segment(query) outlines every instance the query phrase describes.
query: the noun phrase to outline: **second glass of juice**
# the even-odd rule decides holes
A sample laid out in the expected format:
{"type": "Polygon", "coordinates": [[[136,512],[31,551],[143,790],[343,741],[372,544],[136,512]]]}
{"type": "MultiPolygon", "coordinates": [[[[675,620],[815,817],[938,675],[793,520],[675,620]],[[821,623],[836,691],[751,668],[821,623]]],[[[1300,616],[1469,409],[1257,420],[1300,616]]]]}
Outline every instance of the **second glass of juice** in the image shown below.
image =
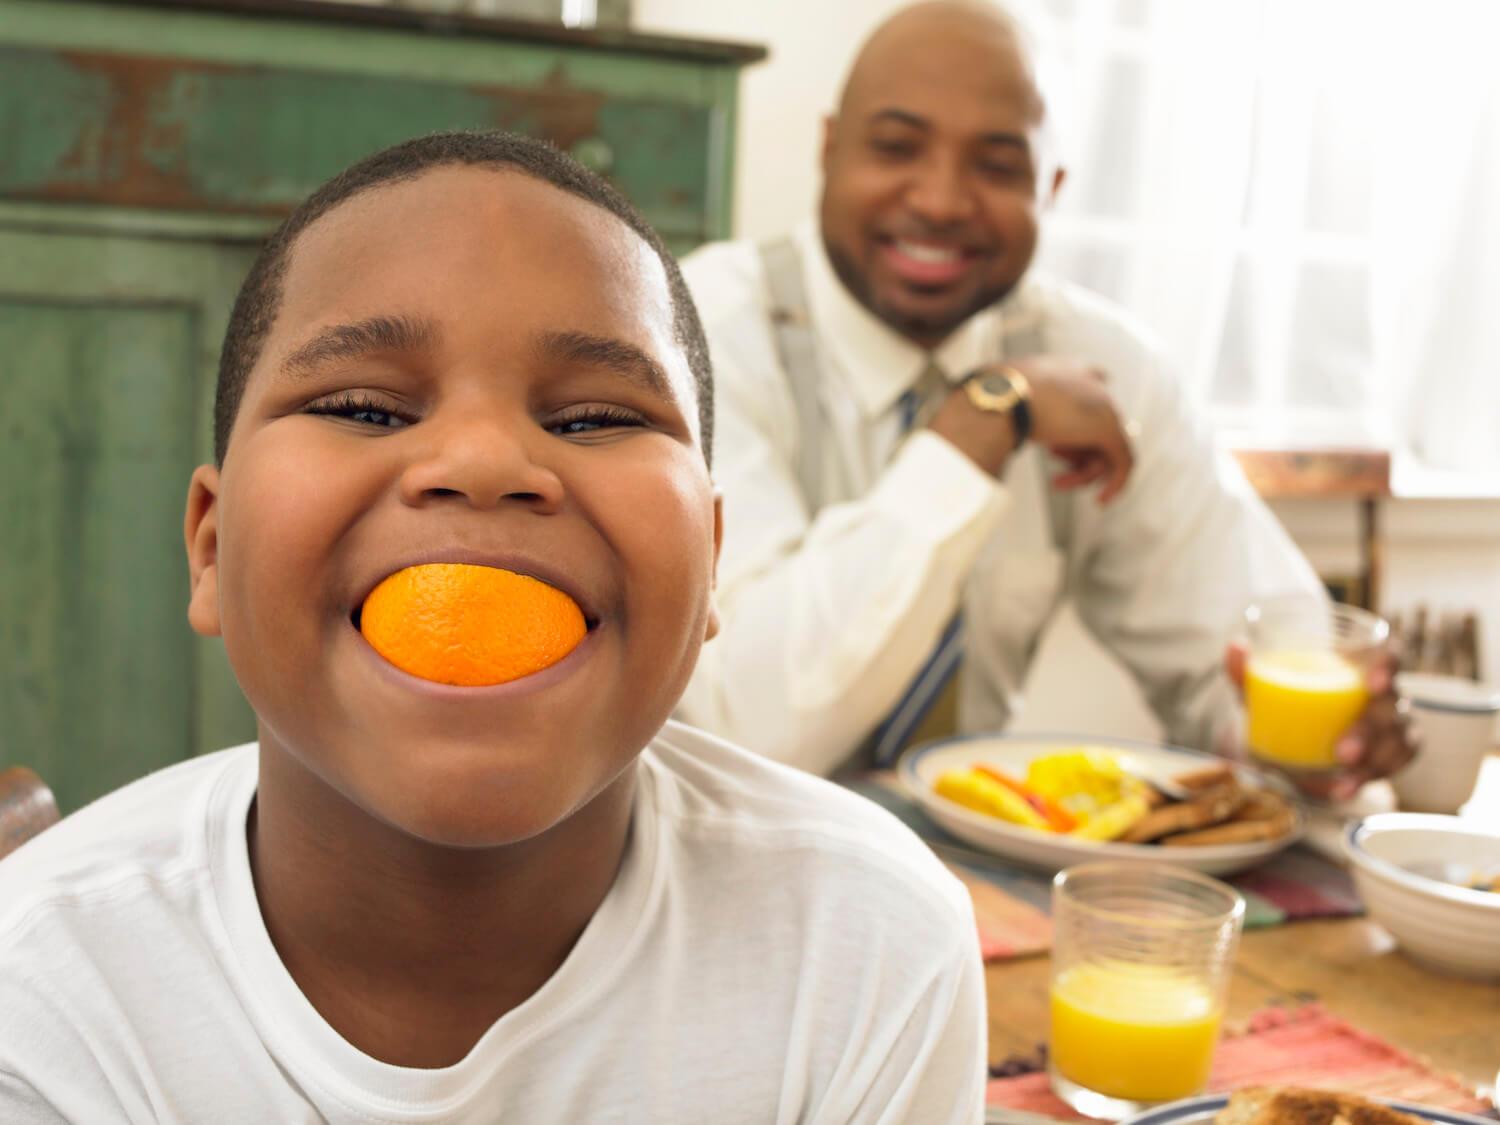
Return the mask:
{"type": "Polygon", "coordinates": [[[1366,679],[1371,664],[1388,638],[1389,626],[1381,617],[1356,607],[1300,597],[1267,600],[1251,607],[1245,615],[1249,641],[1245,678],[1248,747],[1254,756],[1293,773],[1321,772],[1336,768],[1335,746],[1340,736],[1356,721],[1368,702],[1366,679]]]}
{"type": "Polygon", "coordinates": [[[1221,1027],[1228,976],[1243,922],[1245,901],[1231,886],[1197,872],[1164,864],[1100,863],[1060,871],[1054,882],[1049,1071],[1054,1091],[1070,1106],[1088,1116],[1119,1119],[1159,1103],[1193,1095],[1204,1089],[1221,1027]]]}

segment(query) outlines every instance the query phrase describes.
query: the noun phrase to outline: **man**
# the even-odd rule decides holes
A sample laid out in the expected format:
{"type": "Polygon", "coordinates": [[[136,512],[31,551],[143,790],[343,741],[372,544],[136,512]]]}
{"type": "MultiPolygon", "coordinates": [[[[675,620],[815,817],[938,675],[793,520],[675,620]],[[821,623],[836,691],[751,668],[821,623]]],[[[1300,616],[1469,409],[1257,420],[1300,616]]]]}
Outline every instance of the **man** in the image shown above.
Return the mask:
{"type": "MultiPolygon", "coordinates": [[[[1147,342],[1123,314],[1092,294],[1030,271],[1041,214],[1064,182],[1030,48],[1015,21],[987,5],[940,0],[903,9],[875,32],[859,54],[825,135],[820,220],[782,241],[706,246],[684,264],[703,316],[718,377],[725,535],[718,585],[724,632],[705,649],[680,714],[766,754],[826,774],[859,753],[889,761],[954,677],[961,730],[999,730],[1012,716],[1038,636],[1065,595],[1090,629],[1132,672],[1174,743],[1225,750],[1236,744],[1236,691],[1225,671],[1226,647],[1248,602],[1279,593],[1319,595],[1317,578],[1193,413],[1147,342]]],[[[1384,661],[1374,675],[1375,701],[1339,756],[1349,768],[1332,788],[1337,796],[1400,766],[1412,753],[1384,661]]]]}

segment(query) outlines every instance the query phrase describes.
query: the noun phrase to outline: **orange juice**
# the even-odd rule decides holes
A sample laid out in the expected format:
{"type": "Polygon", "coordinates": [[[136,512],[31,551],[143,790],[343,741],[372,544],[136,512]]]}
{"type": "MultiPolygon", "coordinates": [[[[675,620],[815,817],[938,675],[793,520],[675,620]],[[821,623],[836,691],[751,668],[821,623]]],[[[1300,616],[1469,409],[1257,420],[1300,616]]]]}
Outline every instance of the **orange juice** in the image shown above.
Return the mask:
{"type": "Polygon", "coordinates": [[[1249,745],[1255,754],[1285,765],[1307,769],[1329,768],[1337,764],[1333,748],[1338,738],[1361,714],[1369,697],[1361,670],[1338,652],[1312,649],[1308,650],[1276,650],[1252,653],[1246,668],[1246,701],[1249,745]]]}
{"type": "Polygon", "coordinates": [[[1116,1098],[1145,1102],[1174,1099],[1191,1095],[1205,1087],[1222,1017],[1216,997],[1202,979],[1170,966],[1133,964],[1121,961],[1090,961],[1066,969],[1054,981],[1051,994],[1051,1063],[1064,1077],[1092,1091],[1116,1098]]]}

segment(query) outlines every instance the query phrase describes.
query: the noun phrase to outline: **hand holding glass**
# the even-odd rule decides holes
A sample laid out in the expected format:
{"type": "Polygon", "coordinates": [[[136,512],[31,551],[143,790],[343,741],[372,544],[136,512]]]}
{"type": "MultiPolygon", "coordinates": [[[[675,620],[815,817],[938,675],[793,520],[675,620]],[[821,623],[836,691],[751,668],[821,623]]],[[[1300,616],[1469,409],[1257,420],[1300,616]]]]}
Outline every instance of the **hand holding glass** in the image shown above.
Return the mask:
{"type": "Polygon", "coordinates": [[[1369,700],[1366,678],[1390,631],[1382,617],[1354,607],[1301,597],[1269,600],[1251,607],[1246,616],[1250,642],[1245,677],[1245,700],[1248,723],[1247,739],[1252,755],[1293,772],[1326,771],[1338,766],[1335,749],[1340,736],[1360,717],[1369,700]]]}

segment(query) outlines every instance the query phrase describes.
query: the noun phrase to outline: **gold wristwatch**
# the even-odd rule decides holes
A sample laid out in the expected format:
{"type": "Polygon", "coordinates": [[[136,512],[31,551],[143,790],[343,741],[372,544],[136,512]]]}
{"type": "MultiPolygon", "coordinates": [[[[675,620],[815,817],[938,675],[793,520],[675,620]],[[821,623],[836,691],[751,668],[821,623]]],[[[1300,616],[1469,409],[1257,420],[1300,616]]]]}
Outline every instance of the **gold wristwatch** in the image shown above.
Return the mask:
{"type": "Polygon", "coordinates": [[[977,408],[983,411],[1011,415],[1015,433],[1015,448],[1019,449],[1031,432],[1031,415],[1030,408],[1031,386],[1023,373],[1011,366],[991,365],[976,369],[967,376],[962,384],[969,400],[977,408]]]}

